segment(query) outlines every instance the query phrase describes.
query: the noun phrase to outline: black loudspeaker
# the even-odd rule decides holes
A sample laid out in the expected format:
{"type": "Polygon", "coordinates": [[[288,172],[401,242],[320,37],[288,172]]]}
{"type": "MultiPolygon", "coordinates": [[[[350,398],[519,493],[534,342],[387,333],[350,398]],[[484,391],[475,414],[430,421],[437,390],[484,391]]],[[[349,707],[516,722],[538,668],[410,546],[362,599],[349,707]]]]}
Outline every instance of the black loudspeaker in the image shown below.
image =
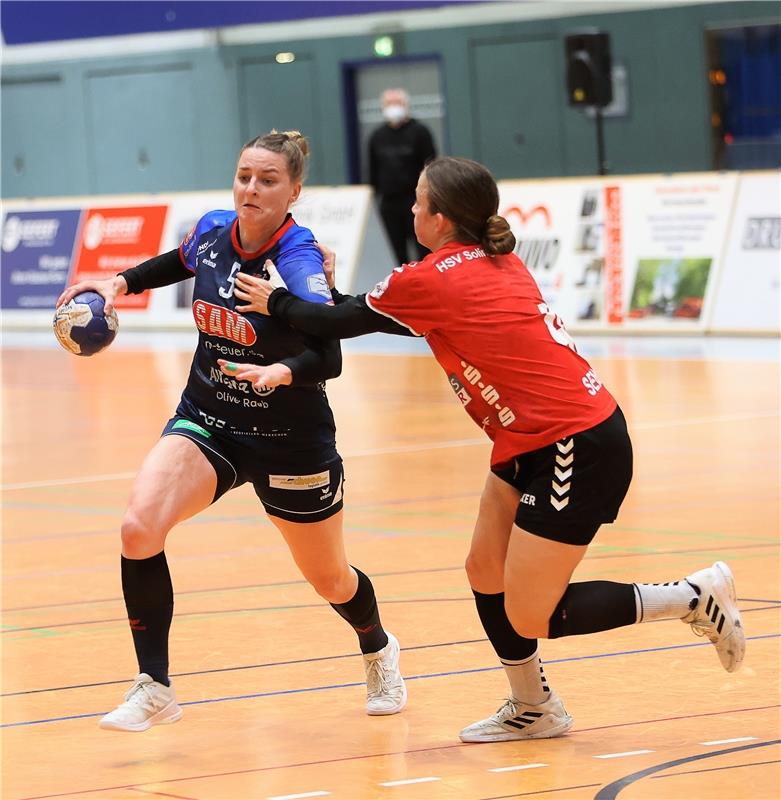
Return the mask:
{"type": "Polygon", "coordinates": [[[594,30],[570,33],[565,37],[566,77],[569,104],[573,106],[593,106],[604,107],[612,101],[611,57],[610,52],[610,39],[608,34],[594,30]]]}

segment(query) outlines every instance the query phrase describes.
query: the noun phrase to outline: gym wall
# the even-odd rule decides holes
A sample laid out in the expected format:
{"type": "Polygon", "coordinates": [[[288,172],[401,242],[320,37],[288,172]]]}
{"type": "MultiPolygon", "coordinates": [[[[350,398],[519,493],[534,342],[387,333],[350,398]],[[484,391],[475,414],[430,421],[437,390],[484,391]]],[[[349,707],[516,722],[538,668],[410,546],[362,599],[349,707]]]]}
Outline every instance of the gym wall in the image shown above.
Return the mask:
{"type": "MultiPolygon", "coordinates": [[[[348,143],[349,94],[345,87],[345,70],[352,64],[389,63],[374,57],[370,34],[254,43],[110,57],[90,57],[89,41],[78,60],[16,63],[6,57],[2,79],[2,195],[9,198],[222,189],[228,187],[239,146],[251,136],[272,128],[298,127],[312,138],[310,185],[349,184],[348,143]],[[281,65],[274,58],[280,50],[295,52],[295,62],[281,65]]],[[[440,65],[446,124],[445,148],[449,153],[483,160],[500,179],[587,175],[597,172],[594,121],[566,104],[563,36],[573,29],[596,25],[611,36],[613,62],[626,70],[629,102],[625,115],[605,118],[605,146],[610,174],[708,170],[712,167],[705,27],[775,20],[778,5],[766,2],[697,3],[587,16],[527,20],[475,26],[403,31],[399,38],[403,60],[434,56],[440,65]]]]}

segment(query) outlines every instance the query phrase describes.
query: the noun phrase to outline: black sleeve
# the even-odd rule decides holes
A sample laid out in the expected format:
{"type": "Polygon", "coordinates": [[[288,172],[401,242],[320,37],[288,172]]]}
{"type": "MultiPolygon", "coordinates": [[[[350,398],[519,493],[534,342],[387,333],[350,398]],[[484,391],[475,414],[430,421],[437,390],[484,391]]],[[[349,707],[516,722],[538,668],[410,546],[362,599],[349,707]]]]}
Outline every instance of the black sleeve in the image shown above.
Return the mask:
{"type": "Polygon", "coordinates": [[[336,305],[313,303],[300,299],[284,289],[275,289],[271,294],[268,301],[269,313],[274,317],[284,320],[297,329],[309,334],[326,338],[350,338],[374,332],[379,332],[410,336],[416,336],[408,328],[372,310],[365,301],[365,295],[354,296],[335,294],[336,305]]]}
{"type": "Polygon", "coordinates": [[[342,369],[342,357],[340,343],[335,339],[323,339],[306,336],[307,349],[296,356],[283,359],[278,362],[290,367],[292,374],[292,385],[296,386],[307,385],[312,385],[340,376],[342,369]]]}
{"type": "Polygon", "coordinates": [[[421,134],[418,151],[420,156],[421,170],[425,167],[426,163],[436,157],[436,150],[432,135],[429,129],[425,126],[421,124],[421,134]]]}
{"type": "Polygon", "coordinates": [[[148,289],[157,288],[177,283],[192,277],[194,273],[184,266],[181,261],[178,249],[154,257],[134,267],[119,273],[126,280],[128,288],[127,294],[138,294],[148,289]]]}

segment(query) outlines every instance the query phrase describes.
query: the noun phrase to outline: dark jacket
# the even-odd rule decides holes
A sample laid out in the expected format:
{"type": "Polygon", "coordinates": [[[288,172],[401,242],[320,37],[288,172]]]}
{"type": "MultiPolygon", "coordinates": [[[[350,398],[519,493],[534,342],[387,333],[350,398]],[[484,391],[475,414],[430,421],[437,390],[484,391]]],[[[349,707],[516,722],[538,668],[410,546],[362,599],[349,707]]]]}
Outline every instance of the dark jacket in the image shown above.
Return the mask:
{"type": "Polygon", "coordinates": [[[373,132],[369,140],[369,181],[377,194],[387,197],[413,195],[420,174],[426,162],[435,157],[436,152],[431,134],[426,126],[414,119],[409,119],[396,129],[385,123],[373,132]]]}

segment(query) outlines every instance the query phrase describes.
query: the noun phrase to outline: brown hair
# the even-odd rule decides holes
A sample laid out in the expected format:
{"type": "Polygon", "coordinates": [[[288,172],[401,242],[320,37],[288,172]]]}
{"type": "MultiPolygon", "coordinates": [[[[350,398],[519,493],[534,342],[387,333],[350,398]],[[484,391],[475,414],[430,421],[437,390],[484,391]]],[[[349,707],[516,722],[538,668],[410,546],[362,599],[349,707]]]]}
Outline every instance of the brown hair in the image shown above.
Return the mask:
{"type": "Polygon", "coordinates": [[[433,214],[440,213],[456,225],[456,240],[467,243],[480,243],[488,255],[506,254],[514,249],[516,240],[506,219],[497,214],[499,199],[498,189],[495,180],[487,168],[476,162],[465,158],[439,157],[431,161],[425,166],[424,171],[428,185],[429,212],[433,214]]]}
{"type": "Polygon", "coordinates": [[[282,153],[285,157],[290,177],[294,183],[299,181],[303,182],[305,174],[306,160],[309,154],[309,145],[307,139],[298,131],[294,130],[278,132],[273,128],[269,133],[253,138],[244,144],[239,155],[249,148],[261,148],[278,153],[282,153]]]}

